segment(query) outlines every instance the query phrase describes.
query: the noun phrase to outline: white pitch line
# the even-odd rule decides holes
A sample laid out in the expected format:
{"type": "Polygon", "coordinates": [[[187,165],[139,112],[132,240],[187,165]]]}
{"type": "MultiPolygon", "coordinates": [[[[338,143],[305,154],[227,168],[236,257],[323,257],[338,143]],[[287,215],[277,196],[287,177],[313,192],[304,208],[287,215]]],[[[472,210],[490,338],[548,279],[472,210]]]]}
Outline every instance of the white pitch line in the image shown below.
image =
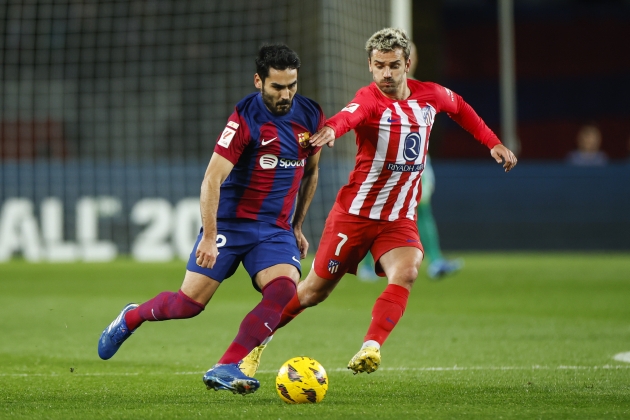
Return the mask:
{"type": "Polygon", "coordinates": [[[617,361],[625,362],[630,363],[630,352],[623,352],[625,353],[620,353],[614,356],[613,359],[617,361]]]}
{"type": "MultiPolygon", "coordinates": [[[[402,367],[383,367],[378,370],[391,372],[402,371],[431,372],[450,371],[501,371],[524,370],[611,370],[630,369],[630,365],[612,365],[590,366],[572,366],[568,365],[550,366],[532,365],[534,366],[476,366],[466,367],[462,366],[442,367],[418,367],[414,368],[402,367]]],[[[203,375],[206,371],[188,372],[159,372],[141,373],[135,372],[129,373],[119,372],[96,372],[80,373],[75,371],[61,374],[56,372],[48,373],[0,373],[0,377],[54,377],[71,375],[78,376],[131,376],[168,375],[172,374],[177,375],[203,375]]],[[[329,372],[351,372],[346,368],[334,368],[326,370],[329,372]]],[[[260,370],[256,373],[277,373],[277,370],[260,370]]],[[[630,356],[630,353],[623,353],[630,356]]]]}
{"type": "MultiPolygon", "coordinates": [[[[465,367],[461,366],[445,367],[419,367],[415,368],[401,367],[387,367],[379,368],[378,371],[472,371],[487,370],[493,371],[528,370],[607,370],[630,369],[630,366],[622,365],[583,366],[568,366],[562,365],[554,367],[548,366],[532,365],[534,366],[479,366],[465,367]]],[[[327,371],[340,372],[349,372],[348,368],[336,368],[332,369],[327,369],[327,371]]],[[[261,370],[257,373],[274,373],[277,371],[265,371],[261,370]]]]}

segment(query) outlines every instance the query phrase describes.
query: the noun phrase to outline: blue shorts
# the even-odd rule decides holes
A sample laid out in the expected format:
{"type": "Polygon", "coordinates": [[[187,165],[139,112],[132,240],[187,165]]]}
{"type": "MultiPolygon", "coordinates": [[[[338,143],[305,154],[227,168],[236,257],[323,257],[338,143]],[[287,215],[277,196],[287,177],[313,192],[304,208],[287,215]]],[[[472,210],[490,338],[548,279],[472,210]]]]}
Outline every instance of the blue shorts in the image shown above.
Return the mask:
{"type": "Polygon", "coordinates": [[[196,249],[202,237],[203,229],[202,228],[188,260],[187,270],[205,275],[221,283],[225,279],[232,276],[241,262],[252,279],[254,287],[259,290],[254,281],[255,275],[262,270],[278,264],[290,264],[296,267],[301,274],[300,256],[295,237],[293,233],[270,223],[246,219],[219,219],[217,223],[217,243],[219,252],[216,263],[212,269],[199,267],[196,263],[196,249]]]}

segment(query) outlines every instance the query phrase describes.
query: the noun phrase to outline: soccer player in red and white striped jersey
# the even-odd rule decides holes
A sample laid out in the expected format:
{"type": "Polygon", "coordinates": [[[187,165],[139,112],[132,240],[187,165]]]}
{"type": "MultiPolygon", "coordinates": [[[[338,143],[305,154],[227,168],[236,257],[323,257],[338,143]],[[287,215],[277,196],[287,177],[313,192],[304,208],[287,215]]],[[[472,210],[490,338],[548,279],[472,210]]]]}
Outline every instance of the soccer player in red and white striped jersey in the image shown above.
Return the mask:
{"type": "Polygon", "coordinates": [[[369,250],[375,259],[377,273],[387,277],[388,285],[376,301],[372,313],[372,320],[360,351],[353,357],[348,366],[355,373],[376,371],[380,363],[380,348],[403,314],[423,256],[423,250],[415,222],[417,206],[421,196],[421,178],[428,148],[429,135],[437,113],[445,112],[491,151],[490,155],[508,172],[517,164],[517,158],[500,141],[475,112],[459,95],[435,83],[409,80],[407,76],[410,64],[410,41],[404,31],[386,28],[375,33],[366,43],[369,69],[373,76],[373,83],[359,90],[351,102],[328,121],[310,140],[311,146],[334,145],[335,139],[353,129],[356,134],[357,151],[355,167],[350,175],[348,184],[341,188],[327,220],[311,273],[298,285],[298,293],[285,308],[280,326],[285,325],[305,308],[316,305],[326,299],[346,272],[356,274],[357,266],[369,250]]]}

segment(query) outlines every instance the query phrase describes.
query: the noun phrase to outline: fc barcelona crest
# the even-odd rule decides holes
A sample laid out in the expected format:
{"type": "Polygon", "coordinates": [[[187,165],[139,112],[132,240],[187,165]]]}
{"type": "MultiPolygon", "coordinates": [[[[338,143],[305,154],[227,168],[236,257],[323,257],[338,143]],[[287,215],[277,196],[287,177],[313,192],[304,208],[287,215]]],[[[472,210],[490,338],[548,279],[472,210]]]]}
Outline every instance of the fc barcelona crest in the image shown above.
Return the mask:
{"type": "Polygon", "coordinates": [[[308,140],[310,139],[310,134],[309,132],[305,132],[303,133],[299,133],[298,136],[298,140],[299,144],[302,148],[306,148],[310,146],[310,144],[308,140]]]}

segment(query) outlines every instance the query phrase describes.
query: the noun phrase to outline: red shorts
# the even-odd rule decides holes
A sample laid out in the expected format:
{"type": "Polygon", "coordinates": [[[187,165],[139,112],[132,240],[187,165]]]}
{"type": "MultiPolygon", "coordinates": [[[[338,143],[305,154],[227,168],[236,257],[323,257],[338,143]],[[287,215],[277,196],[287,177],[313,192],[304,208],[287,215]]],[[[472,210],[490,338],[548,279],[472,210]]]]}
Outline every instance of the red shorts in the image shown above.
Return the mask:
{"type": "Polygon", "coordinates": [[[343,212],[339,210],[336,203],[328,216],[322,236],[313,265],[315,272],[319,277],[330,280],[338,280],[346,273],[356,274],[358,265],[366,255],[369,250],[374,258],[376,273],[383,277],[384,273],[379,261],[380,257],[390,250],[401,247],[414,247],[419,249],[424,253],[415,221],[405,218],[392,221],[375,220],[343,212]]]}

